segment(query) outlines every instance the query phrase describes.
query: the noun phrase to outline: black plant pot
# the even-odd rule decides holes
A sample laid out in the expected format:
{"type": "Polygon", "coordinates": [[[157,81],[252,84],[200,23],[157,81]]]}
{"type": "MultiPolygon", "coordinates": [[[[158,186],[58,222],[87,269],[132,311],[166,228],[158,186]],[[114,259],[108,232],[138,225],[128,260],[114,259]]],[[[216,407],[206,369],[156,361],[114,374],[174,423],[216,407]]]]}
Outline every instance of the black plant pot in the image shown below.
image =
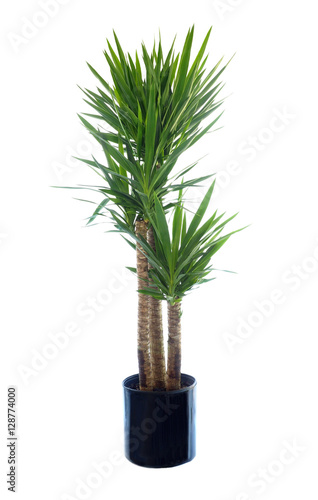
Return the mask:
{"type": "Polygon", "coordinates": [[[195,426],[196,404],[196,379],[189,375],[181,374],[181,389],[172,391],[142,391],[138,390],[139,375],[128,376],[123,382],[124,396],[125,455],[127,459],[133,463],[140,466],[155,468],[173,467],[191,461],[196,455],[196,431],[195,426]]]}

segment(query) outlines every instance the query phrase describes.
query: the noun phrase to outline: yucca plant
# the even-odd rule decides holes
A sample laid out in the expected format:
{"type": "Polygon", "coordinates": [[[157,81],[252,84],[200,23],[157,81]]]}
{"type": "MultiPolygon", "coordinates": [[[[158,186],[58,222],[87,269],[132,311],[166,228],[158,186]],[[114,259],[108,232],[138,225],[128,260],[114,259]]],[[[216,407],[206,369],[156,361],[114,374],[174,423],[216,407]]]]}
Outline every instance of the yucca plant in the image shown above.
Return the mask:
{"type": "Polygon", "coordinates": [[[208,72],[206,50],[211,30],[207,33],[197,54],[191,58],[194,30],[193,26],[188,32],[181,52],[176,54],[174,49],[175,39],[165,56],[160,38],[149,51],[142,42],[141,55],[125,53],[114,32],[115,46],[108,41],[104,55],[112,80],[110,84],[92,66],[87,64],[99,83],[94,92],[84,87],[85,101],[92,109],[79,115],[81,122],[101,146],[101,158],[82,159],[101,179],[97,185],[81,185],[72,188],[93,190],[102,196],[86,224],[92,224],[98,217],[105,216],[136,253],[136,268],[128,268],[137,275],[138,289],[138,374],[129,376],[124,380],[125,450],[126,457],[135,464],[150,467],[170,467],[190,461],[195,455],[196,379],[181,372],[181,309],[183,297],[195,287],[213,279],[211,259],[235,231],[222,235],[225,227],[236,215],[226,219],[216,211],[205,218],[210,204],[215,182],[211,184],[196,211],[190,215],[184,194],[210,178],[213,174],[197,176],[189,179],[188,175],[198,162],[179,170],[176,165],[181,155],[212,129],[221,116],[220,107],[224,100],[218,96],[223,87],[220,77],[228,63],[222,66],[222,58],[208,72]],[[166,364],[162,322],[162,301],[167,302],[168,318],[168,347],[166,364]]]}
{"type": "Polygon", "coordinates": [[[87,223],[91,223],[100,215],[110,216],[116,228],[136,251],[136,272],[138,280],[138,344],[139,388],[143,390],[174,388],[180,385],[180,366],[172,366],[178,363],[177,356],[173,357],[173,328],[179,328],[180,303],[183,295],[195,285],[204,281],[204,277],[210,270],[208,263],[210,258],[227,238],[220,239],[212,243],[220,227],[211,232],[217,220],[216,216],[197,229],[210,199],[211,187],[187,230],[181,190],[197,186],[211,175],[184,180],[185,176],[193,169],[195,163],[174,174],[175,165],[181,154],[193,145],[213,127],[220,117],[219,109],[223,102],[218,96],[223,86],[220,77],[228,63],[222,66],[220,59],[210,71],[206,70],[207,57],[205,53],[211,30],[207,33],[198,52],[190,63],[194,31],[194,26],[188,32],[181,52],[175,55],[174,42],[164,57],[161,40],[149,51],[142,43],[142,58],[138,55],[125,54],[114,31],[116,50],[108,40],[104,56],[112,77],[112,84],[108,83],[92,66],[88,65],[100,84],[94,92],[84,88],[85,100],[94,112],[79,114],[82,123],[98,142],[104,151],[106,164],[96,159],[81,159],[102,178],[102,185],[91,186],[81,185],[80,189],[93,189],[102,195],[102,199],[87,223]],[[161,303],[163,298],[168,301],[170,332],[168,352],[168,375],[167,379],[163,337],[161,303]],[[172,240],[170,240],[166,215],[174,209],[172,240]],[[212,115],[216,116],[203,127],[201,123],[212,115]],[[91,123],[92,119],[96,120],[96,126],[91,123]]]}

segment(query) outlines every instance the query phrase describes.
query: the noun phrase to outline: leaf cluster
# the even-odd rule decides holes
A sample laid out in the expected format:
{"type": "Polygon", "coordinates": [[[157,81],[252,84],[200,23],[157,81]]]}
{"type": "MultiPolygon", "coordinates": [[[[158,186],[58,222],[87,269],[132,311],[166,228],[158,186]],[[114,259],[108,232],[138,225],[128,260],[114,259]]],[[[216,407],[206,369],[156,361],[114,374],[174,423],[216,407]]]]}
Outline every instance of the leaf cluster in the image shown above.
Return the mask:
{"type": "MultiPolygon", "coordinates": [[[[124,231],[132,238],[139,243],[151,266],[149,273],[151,280],[151,285],[144,288],[138,292],[152,296],[157,299],[166,300],[172,304],[181,300],[190,290],[199,285],[216,278],[206,278],[212,270],[211,259],[220,248],[224,245],[231,235],[241,230],[233,231],[225,235],[221,235],[224,228],[237,214],[224,220],[224,213],[218,215],[217,211],[203,223],[203,218],[210,203],[215,184],[215,180],[205,195],[199,207],[193,216],[191,222],[187,226],[186,211],[183,204],[181,189],[178,202],[174,208],[172,223],[170,229],[166,214],[159,200],[155,198],[155,206],[150,218],[151,223],[154,229],[156,248],[155,252],[143,237],[137,236],[132,232],[126,231],[119,220],[116,221],[118,229],[124,231]]],[[[135,268],[128,268],[135,273],[135,268]]]]}
{"type": "MultiPolygon", "coordinates": [[[[104,200],[89,220],[89,224],[105,207],[112,216],[112,207],[116,206],[128,227],[132,228],[137,217],[149,219],[149,214],[154,206],[155,196],[164,203],[166,195],[180,189],[177,179],[189,172],[195,164],[189,166],[172,179],[170,175],[181,154],[194,144],[215,125],[222,113],[217,114],[203,129],[200,124],[219,109],[224,100],[216,100],[223,86],[220,78],[227,65],[221,65],[222,59],[207,73],[205,51],[211,32],[210,28],[191,65],[190,60],[194,31],[193,26],[188,32],[181,52],[176,55],[174,49],[175,39],[165,57],[160,39],[150,52],[142,43],[142,58],[136,52],[134,56],[124,53],[117,36],[114,31],[115,47],[107,40],[108,49],[103,52],[112,77],[112,84],[107,83],[101,75],[88,63],[88,66],[99,82],[96,93],[84,88],[85,102],[93,109],[93,113],[83,113],[79,116],[83,124],[99,143],[104,151],[107,164],[104,165],[95,159],[83,160],[102,177],[105,186],[92,186],[109,201],[104,200]],[[86,117],[97,119],[99,126],[93,126],[86,117]]],[[[210,176],[204,176],[186,181],[188,186],[196,186],[210,176]]],[[[171,205],[163,205],[166,210],[171,205]]]]}
{"type": "Polygon", "coordinates": [[[173,170],[181,154],[187,150],[212,129],[223,113],[218,110],[224,101],[218,97],[223,87],[220,78],[228,63],[223,65],[221,58],[208,73],[206,67],[207,57],[205,53],[211,30],[206,35],[198,52],[190,63],[194,32],[194,26],[188,32],[181,52],[176,54],[174,49],[175,39],[164,57],[160,36],[158,44],[154,43],[150,52],[142,42],[142,55],[125,53],[114,31],[115,46],[107,39],[107,49],[104,54],[112,79],[111,85],[88,63],[89,68],[99,82],[96,91],[81,89],[92,112],[79,115],[81,122],[99,143],[104,152],[106,161],[102,163],[96,159],[79,159],[84,162],[100,176],[103,185],[90,186],[82,185],[78,189],[90,189],[102,194],[103,198],[87,221],[90,225],[99,215],[110,216],[116,229],[133,248],[139,243],[151,266],[149,273],[151,280],[144,289],[138,291],[160,299],[164,299],[173,304],[181,299],[196,286],[212,279],[207,277],[212,270],[211,259],[234,232],[221,236],[223,229],[234,216],[224,220],[224,214],[218,215],[217,211],[203,223],[204,216],[210,203],[215,181],[210,187],[188,225],[182,192],[187,188],[197,186],[213,174],[184,181],[184,176],[194,168],[196,162],[173,176],[173,170]],[[154,230],[155,240],[155,251],[143,238],[135,235],[135,224],[137,217],[147,220],[154,230]],[[170,202],[166,199],[171,192],[176,194],[176,201],[170,202]],[[170,228],[168,220],[172,210],[172,223],[170,228]],[[202,122],[209,118],[209,123],[203,127],[202,122]],[[92,125],[91,120],[97,121],[97,125],[92,125]]]}

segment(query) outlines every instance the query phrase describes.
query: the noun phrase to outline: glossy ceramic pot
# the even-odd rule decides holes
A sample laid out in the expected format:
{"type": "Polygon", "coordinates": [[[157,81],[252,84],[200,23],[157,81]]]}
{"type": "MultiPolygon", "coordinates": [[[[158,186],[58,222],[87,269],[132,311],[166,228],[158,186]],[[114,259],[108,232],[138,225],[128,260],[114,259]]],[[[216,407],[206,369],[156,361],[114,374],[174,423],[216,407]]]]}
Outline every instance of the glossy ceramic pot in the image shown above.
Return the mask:
{"type": "Polygon", "coordinates": [[[138,386],[139,376],[134,374],[123,381],[124,399],[125,456],[130,461],[139,466],[156,468],[171,467],[183,464],[190,461],[195,457],[196,451],[196,379],[189,375],[181,374],[181,389],[170,391],[139,391],[138,386]]]}

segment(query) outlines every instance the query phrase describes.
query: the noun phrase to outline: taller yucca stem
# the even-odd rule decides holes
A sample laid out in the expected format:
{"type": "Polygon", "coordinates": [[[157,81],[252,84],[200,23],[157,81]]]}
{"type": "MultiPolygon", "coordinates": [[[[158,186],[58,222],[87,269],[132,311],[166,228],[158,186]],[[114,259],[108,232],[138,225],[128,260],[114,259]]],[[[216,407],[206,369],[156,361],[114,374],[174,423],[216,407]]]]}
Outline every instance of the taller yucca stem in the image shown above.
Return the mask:
{"type": "MultiPolygon", "coordinates": [[[[153,381],[153,385],[154,389],[164,389],[166,382],[166,374],[164,344],[162,321],[162,302],[150,296],[148,297],[149,303],[149,330],[150,344],[151,358],[153,381]]],[[[147,239],[150,246],[155,252],[155,242],[153,228],[149,227],[147,235],[147,239]]],[[[149,277],[149,284],[151,284],[151,280],[149,277]]],[[[149,264],[149,269],[151,269],[151,265],[149,264]]]]}
{"type": "MultiPolygon", "coordinates": [[[[150,353],[149,332],[149,326],[148,303],[149,298],[146,294],[138,293],[138,349],[139,381],[139,386],[140,390],[153,390],[153,385],[150,353]]],[[[141,250],[141,245],[137,243],[136,255],[137,261],[138,290],[148,287],[148,262],[146,257],[141,250]]],[[[147,223],[143,220],[137,220],[135,226],[135,231],[137,236],[141,236],[145,239],[147,239],[147,223]]]]}
{"type": "Polygon", "coordinates": [[[167,381],[166,390],[175,390],[180,389],[181,385],[181,302],[178,302],[172,305],[168,302],[168,354],[167,377],[167,381]]]}

